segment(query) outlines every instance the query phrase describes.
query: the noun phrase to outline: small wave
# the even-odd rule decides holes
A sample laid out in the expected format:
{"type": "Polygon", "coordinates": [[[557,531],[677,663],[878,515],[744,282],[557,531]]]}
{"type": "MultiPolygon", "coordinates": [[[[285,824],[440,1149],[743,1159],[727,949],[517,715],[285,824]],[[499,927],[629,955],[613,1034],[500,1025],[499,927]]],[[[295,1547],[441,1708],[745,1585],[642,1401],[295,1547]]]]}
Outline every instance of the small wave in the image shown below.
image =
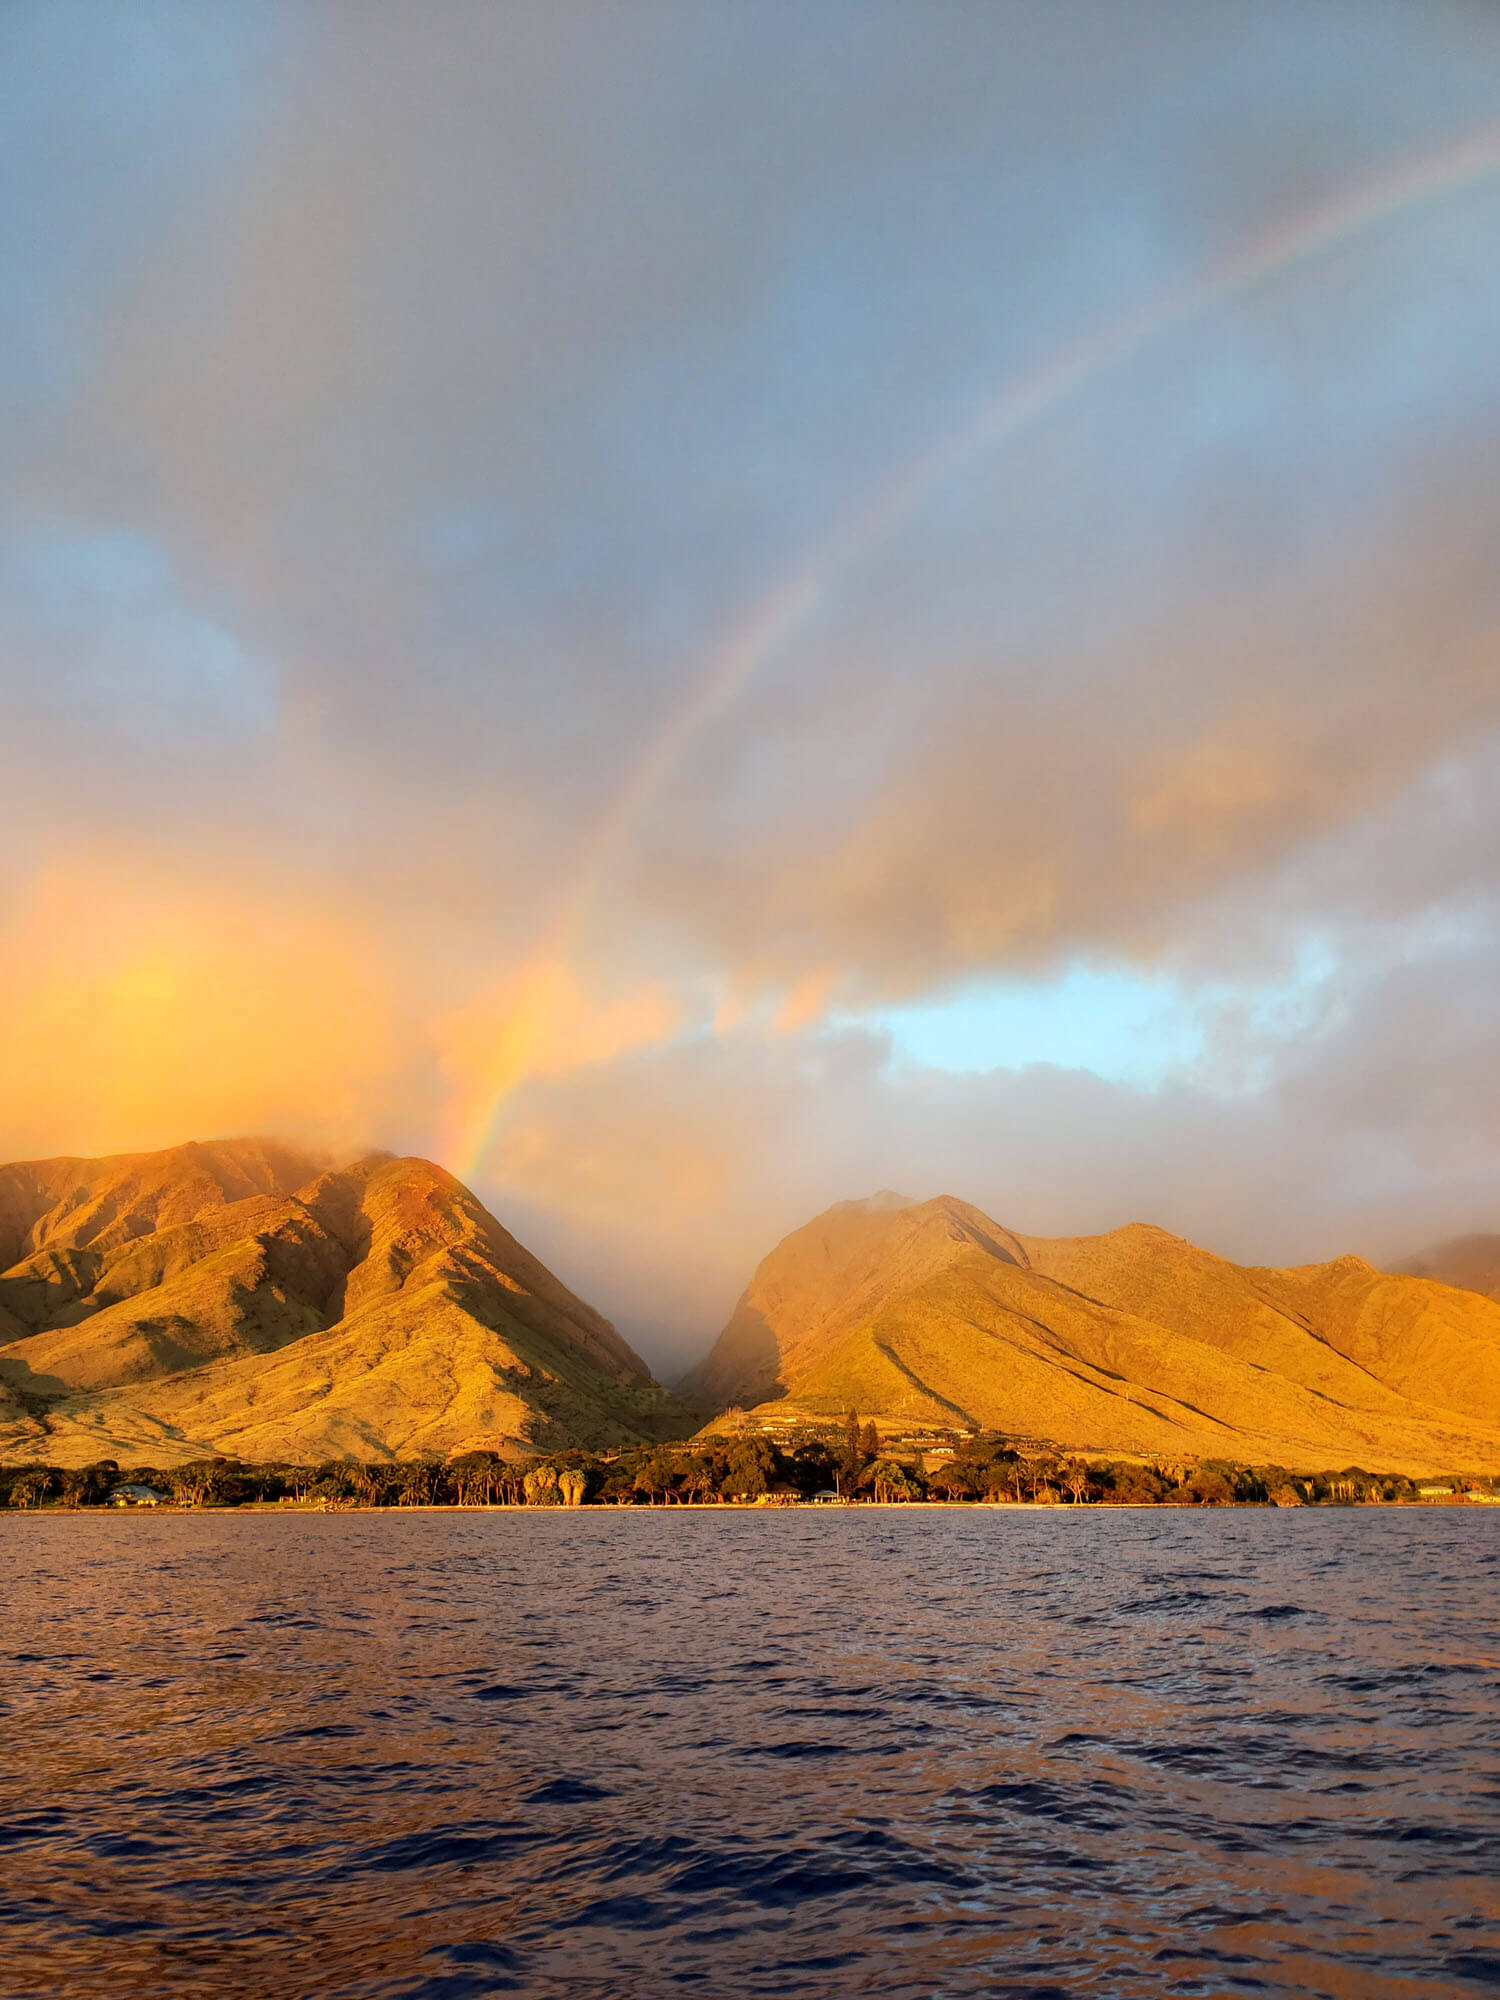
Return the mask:
{"type": "Polygon", "coordinates": [[[377,1846],[345,1864],[351,1872],[366,1870],[379,1873],[425,1870],[448,1865],[464,1866],[504,1858],[518,1849],[535,1843],[534,1830],[509,1823],[480,1831],[471,1823],[462,1830],[430,1830],[398,1837],[377,1846]]]}
{"type": "Polygon", "coordinates": [[[1340,1556],[1315,1574],[1302,1543],[1243,1513],[1113,1521],[1107,1543],[1041,1516],[992,1535],[988,1519],[943,1510],[878,1547],[792,1536],[767,1564],[764,1519],[722,1520],[694,1543],[671,1517],[635,1520],[626,1550],[611,1518],[399,1519],[330,1516],[319,1525],[317,1569],[269,1563],[254,1521],[197,1524],[219,1552],[209,1584],[195,1558],[170,1601],[115,1523],[66,1522],[69,1544],[94,1533],[93,1566],[53,1563],[42,1590],[33,1551],[52,1523],[0,1544],[9,1644],[0,1805],[6,1996],[109,1993],[121,2000],[201,2000],[223,1966],[252,1967],[256,1992],[305,2000],[654,2000],[686,1990],[717,2000],[1076,2000],[1170,2000],[1201,1992],[1497,1994],[1500,1969],[1481,1884],[1500,1878],[1500,1783],[1489,1770],[1500,1731],[1500,1612],[1476,1544],[1497,1522],[1407,1514],[1319,1519],[1320,1545],[1340,1556]]]}
{"type": "Polygon", "coordinates": [[[543,1784],[522,1795],[525,1803],[532,1805],[548,1804],[559,1805],[588,1803],[606,1800],[614,1795],[611,1791],[581,1779],[561,1777],[543,1784]]]}
{"type": "Polygon", "coordinates": [[[854,1746],[820,1741],[788,1740],[749,1745],[740,1748],[735,1754],[743,1758],[813,1759],[838,1757],[856,1754],[854,1746]]]}

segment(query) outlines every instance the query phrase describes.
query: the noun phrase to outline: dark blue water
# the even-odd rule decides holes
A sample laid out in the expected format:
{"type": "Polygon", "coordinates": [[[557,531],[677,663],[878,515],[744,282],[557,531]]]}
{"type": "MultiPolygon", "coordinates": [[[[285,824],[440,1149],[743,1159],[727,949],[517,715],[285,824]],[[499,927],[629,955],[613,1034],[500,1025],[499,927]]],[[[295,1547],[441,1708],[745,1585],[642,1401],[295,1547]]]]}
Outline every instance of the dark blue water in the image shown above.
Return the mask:
{"type": "Polygon", "coordinates": [[[1263,1995],[1414,1996],[1500,1993],[1500,1518],[1478,1509],[1301,1512],[871,1511],[0,1517],[4,1760],[0,1792],[0,1989],[12,2000],[149,1996],[610,1996],[1263,1995]]]}

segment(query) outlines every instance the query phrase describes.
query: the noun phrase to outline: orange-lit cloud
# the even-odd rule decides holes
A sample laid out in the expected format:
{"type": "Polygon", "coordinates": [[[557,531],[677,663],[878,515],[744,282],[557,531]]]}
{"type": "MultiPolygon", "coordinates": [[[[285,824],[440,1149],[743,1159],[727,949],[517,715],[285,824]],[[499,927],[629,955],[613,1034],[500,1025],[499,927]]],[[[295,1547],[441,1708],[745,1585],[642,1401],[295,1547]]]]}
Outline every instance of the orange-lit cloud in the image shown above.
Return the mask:
{"type": "Polygon", "coordinates": [[[484,1166],[496,1118],[517,1088],[528,1080],[608,1061],[627,1050],[662,1042],[681,1025],[683,1004],[658,985],[647,985],[601,1000],[586,990],[574,968],[562,958],[548,957],[528,963],[486,992],[444,1016],[436,1023],[435,1040],[452,1092],[442,1134],[443,1151],[462,1174],[484,1166]]]}
{"type": "Polygon", "coordinates": [[[836,967],[814,966],[792,984],[772,1018],[770,1026],[775,1033],[789,1034],[813,1024],[824,1015],[840,982],[840,974],[836,967]]]}
{"type": "Polygon", "coordinates": [[[1224,719],[1187,744],[1149,759],[1127,808],[1131,830],[1162,843],[1170,850],[1212,861],[1232,855],[1259,831],[1263,838],[1276,822],[1300,824],[1320,788],[1316,764],[1287,723],[1256,714],[1224,719]]]}
{"type": "Polygon", "coordinates": [[[388,970],[361,926],[317,901],[287,894],[230,896],[210,882],[182,878],[158,883],[123,855],[91,856],[50,867],[12,907],[0,943],[0,1150],[6,1155],[129,1150],[248,1130],[284,1133],[348,1147],[370,1142],[391,1113],[391,1082],[404,1063],[388,970]]]}

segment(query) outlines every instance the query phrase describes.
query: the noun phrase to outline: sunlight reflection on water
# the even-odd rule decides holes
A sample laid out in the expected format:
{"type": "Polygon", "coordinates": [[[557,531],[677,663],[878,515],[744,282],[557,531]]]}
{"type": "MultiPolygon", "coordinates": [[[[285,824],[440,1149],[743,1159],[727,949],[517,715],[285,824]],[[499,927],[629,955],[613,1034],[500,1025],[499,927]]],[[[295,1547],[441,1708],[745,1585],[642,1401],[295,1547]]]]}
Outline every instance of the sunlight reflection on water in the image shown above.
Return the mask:
{"type": "Polygon", "coordinates": [[[14,2000],[244,1993],[258,1998],[710,1995],[1457,1995],[1500,1987],[1500,1520],[1475,1510],[722,1513],[671,1509],[554,1513],[5,1517],[0,1910],[14,2000]]]}

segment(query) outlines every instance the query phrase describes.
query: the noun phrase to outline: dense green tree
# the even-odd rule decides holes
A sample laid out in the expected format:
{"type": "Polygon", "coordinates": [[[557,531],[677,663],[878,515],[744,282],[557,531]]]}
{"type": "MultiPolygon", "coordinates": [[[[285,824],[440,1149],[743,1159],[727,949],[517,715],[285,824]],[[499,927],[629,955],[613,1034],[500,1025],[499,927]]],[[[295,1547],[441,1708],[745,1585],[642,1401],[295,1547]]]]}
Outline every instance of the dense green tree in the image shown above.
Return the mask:
{"type": "Polygon", "coordinates": [[[355,1495],[360,1504],[370,1507],[391,1505],[396,1498],[398,1487],[397,1476],[392,1468],[384,1464],[360,1463],[351,1477],[355,1495]]]}
{"type": "Polygon", "coordinates": [[[101,1505],[106,1501],[112,1488],[118,1481],[118,1465],[113,1461],[103,1461],[84,1467],[71,1470],[64,1474],[61,1484],[61,1497],[64,1505],[72,1507],[101,1505]]]}
{"type": "Polygon", "coordinates": [[[1099,1497],[1104,1504],[1125,1505],[1159,1505],[1169,1489],[1166,1480],[1154,1468],[1130,1462],[1115,1462],[1098,1469],[1099,1497]]]}
{"type": "MultiPolygon", "coordinates": [[[[140,1465],[121,1470],[112,1460],[74,1470],[32,1466],[0,1466],[0,1505],[35,1506],[60,1496],[64,1505],[94,1505],[120,1484],[142,1485],[176,1496],[186,1505],[229,1505],[294,1497],[338,1504],[568,1504],[633,1504],[810,1496],[837,1480],[847,1496],[1027,1499],[1050,1505],[1066,1494],[1076,1503],[1201,1505],[1348,1504],[1414,1501],[1417,1485],[1404,1475],[1367,1473],[1357,1466],[1312,1474],[1219,1461],[1145,1465],[1127,1461],[1084,1460],[1029,1448],[1026,1457],[996,1433],[971,1437],[925,1482],[916,1468],[887,1454],[865,1457],[865,1433],[854,1420],[860,1463],[852,1478],[845,1470],[850,1427],[844,1424],[786,1454],[765,1436],[745,1431],[688,1445],[641,1446],[605,1460],[575,1449],[543,1461],[507,1461],[489,1450],[463,1454],[444,1465],[430,1459],[388,1464],[341,1459],[309,1468],[287,1464],[245,1465],[220,1457],[169,1469],[140,1465]]],[[[1456,1493],[1487,1484],[1456,1473],[1442,1482],[1456,1493]]]]}
{"type": "Polygon", "coordinates": [[[685,1470],[678,1453],[669,1445],[652,1450],[641,1462],[635,1476],[635,1490],[645,1496],[648,1505],[669,1502],[677,1492],[685,1470]]]}
{"type": "Polygon", "coordinates": [[[38,1507],[61,1482],[51,1467],[27,1467],[11,1483],[8,1497],[10,1506],[25,1509],[38,1507]]]}
{"type": "Polygon", "coordinates": [[[601,1467],[596,1497],[602,1504],[617,1505],[635,1505],[638,1498],[635,1487],[635,1476],[642,1458],[641,1453],[621,1453],[617,1458],[601,1467]]]}
{"type": "Polygon", "coordinates": [[[397,1482],[397,1503],[403,1506],[421,1506],[433,1504],[436,1498],[439,1468],[430,1460],[420,1459],[403,1462],[399,1468],[397,1482]]]}
{"type": "Polygon", "coordinates": [[[1222,1471],[1204,1467],[1194,1472],[1182,1490],[1197,1505],[1232,1505],[1236,1496],[1232,1484],[1222,1471]]]}
{"type": "Polygon", "coordinates": [[[453,1486],[457,1504],[467,1506],[491,1504],[504,1485],[506,1463],[497,1453],[487,1450],[475,1450],[457,1456],[448,1462],[445,1474],[453,1486]]]}
{"type": "Polygon", "coordinates": [[[308,1485],[308,1497],[332,1504],[351,1504],[360,1497],[360,1479],[362,1468],[352,1461],[327,1461],[316,1467],[308,1485]]]}
{"type": "Polygon", "coordinates": [[[180,1504],[196,1507],[212,1504],[219,1496],[223,1472],[219,1464],[211,1460],[199,1460],[174,1468],[168,1476],[171,1494],[180,1504]]]}
{"type": "Polygon", "coordinates": [[[984,1491],[983,1470],[972,1463],[954,1460],[937,1467],[926,1479],[929,1496],[934,1499],[950,1500],[974,1500],[984,1491]]]}
{"type": "Polygon", "coordinates": [[[778,1456],[773,1445],[767,1439],[746,1437],[736,1440],[729,1451],[725,1473],[719,1489],[729,1499],[756,1499],[768,1492],[779,1474],[778,1456]]]}
{"type": "Polygon", "coordinates": [[[856,1412],[850,1409],[845,1419],[843,1449],[841,1467],[844,1477],[852,1483],[856,1480],[863,1464],[859,1419],[856,1412]]]}
{"type": "Polygon", "coordinates": [[[878,1460],[868,1471],[869,1488],[875,1500],[883,1504],[910,1501],[921,1498],[921,1489],[913,1475],[897,1461],[888,1458],[878,1460]]]}
{"type": "Polygon", "coordinates": [[[555,1466],[543,1462],[527,1472],[523,1479],[523,1488],[526,1504],[530,1506],[554,1506],[559,1504],[558,1476],[555,1466]]]}
{"type": "Polygon", "coordinates": [[[702,1452],[690,1452],[682,1459],[679,1483],[680,1496],[684,1501],[696,1504],[706,1504],[717,1496],[717,1488],[712,1461],[702,1452]]]}
{"type": "Polygon", "coordinates": [[[791,1482],[805,1498],[833,1487],[838,1471],[838,1465],[833,1452],[825,1441],[813,1440],[798,1445],[787,1462],[787,1474],[791,1482]]]}

